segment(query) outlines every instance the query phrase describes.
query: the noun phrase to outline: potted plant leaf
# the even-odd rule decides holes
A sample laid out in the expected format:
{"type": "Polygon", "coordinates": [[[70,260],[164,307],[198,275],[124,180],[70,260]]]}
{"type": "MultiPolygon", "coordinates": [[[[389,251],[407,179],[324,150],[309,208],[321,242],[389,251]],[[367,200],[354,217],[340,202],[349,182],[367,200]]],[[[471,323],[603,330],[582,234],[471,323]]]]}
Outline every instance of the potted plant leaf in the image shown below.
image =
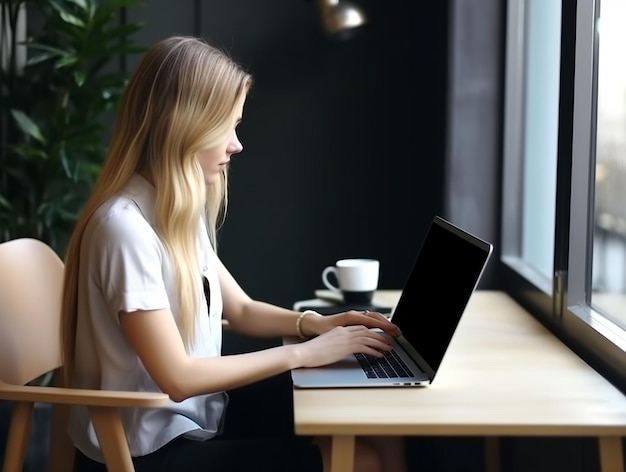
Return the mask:
{"type": "MultiPolygon", "coordinates": [[[[73,225],[86,199],[105,153],[108,123],[112,111],[116,108],[127,79],[119,66],[125,56],[143,51],[134,45],[133,35],[143,26],[139,23],[123,24],[119,19],[124,8],[139,5],[137,0],[0,0],[0,242],[19,237],[33,237],[48,243],[62,258],[73,225]]],[[[35,412],[25,471],[44,470],[47,456],[50,410],[49,405],[39,405],[35,412]]],[[[6,439],[9,404],[0,404],[0,464],[6,439]]],[[[45,375],[37,383],[45,384],[51,379],[45,375]]]]}
{"type": "Polygon", "coordinates": [[[126,83],[127,74],[118,71],[125,56],[144,51],[134,45],[133,36],[143,25],[136,23],[122,24],[120,17],[124,8],[140,5],[137,0],[0,0],[0,50],[3,66],[0,71],[0,241],[26,236],[40,239],[52,246],[62,257],[71,230],[87,196],[105,153],[108,124],[126,83]],[[20,17],[25,11],[28,16],[25,38],[19,39],[20,17]],[[25,62],[20,53],[20,48],[25,48],[25,62]]]}

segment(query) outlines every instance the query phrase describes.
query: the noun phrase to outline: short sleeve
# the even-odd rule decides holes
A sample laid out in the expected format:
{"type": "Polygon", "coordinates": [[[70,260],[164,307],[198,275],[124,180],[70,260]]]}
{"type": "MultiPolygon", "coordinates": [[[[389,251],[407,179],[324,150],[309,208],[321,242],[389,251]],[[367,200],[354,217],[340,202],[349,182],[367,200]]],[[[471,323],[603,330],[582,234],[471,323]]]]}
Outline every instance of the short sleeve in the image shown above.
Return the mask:
{"type": "Polygon", "coordinates": [[[154,230],[145,220],[138,209],[131,201],[124,205],[119,205],[100,214],[93,215],[98,219],[91,238],[90,250],[91,274],[102,293],[104,298],[112,313],[116,314],[120,311],[152,310],[170,308],[165,278],[169,273],[166,267],[167,259],[162,245],[154,230]]]}

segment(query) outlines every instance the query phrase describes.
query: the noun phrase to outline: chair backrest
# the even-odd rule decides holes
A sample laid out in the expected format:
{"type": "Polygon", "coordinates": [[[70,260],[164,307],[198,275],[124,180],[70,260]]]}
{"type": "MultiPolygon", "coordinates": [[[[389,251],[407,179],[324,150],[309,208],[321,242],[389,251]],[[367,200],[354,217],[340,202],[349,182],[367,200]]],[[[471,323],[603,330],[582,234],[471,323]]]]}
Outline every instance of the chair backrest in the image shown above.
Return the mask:
{"type": "Polygon", "coordinates": [[[17,385],[23,385],[61,366],[61,304],[64,264],[57,254],[46,244],[39,240],[28,238],[22,238],[0,243],[0,380],[6,383],[17,385]]]}

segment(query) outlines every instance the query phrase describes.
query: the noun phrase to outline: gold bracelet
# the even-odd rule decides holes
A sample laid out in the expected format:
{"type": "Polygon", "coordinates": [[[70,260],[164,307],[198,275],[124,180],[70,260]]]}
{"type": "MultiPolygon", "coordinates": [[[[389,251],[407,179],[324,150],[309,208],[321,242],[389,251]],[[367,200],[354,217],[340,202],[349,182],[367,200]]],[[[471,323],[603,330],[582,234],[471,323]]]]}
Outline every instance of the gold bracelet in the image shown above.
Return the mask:
{"type": "Polygon", "coordinates": [[[313,314],[318,316],[322,316],[320,314],[312,310],[306,310],[299,315],[296,321],[296,329],[297,333],[300,338],[305,340],[308,339],[303,333],[301,325],[304,318],[309,315],[313,314]]]}

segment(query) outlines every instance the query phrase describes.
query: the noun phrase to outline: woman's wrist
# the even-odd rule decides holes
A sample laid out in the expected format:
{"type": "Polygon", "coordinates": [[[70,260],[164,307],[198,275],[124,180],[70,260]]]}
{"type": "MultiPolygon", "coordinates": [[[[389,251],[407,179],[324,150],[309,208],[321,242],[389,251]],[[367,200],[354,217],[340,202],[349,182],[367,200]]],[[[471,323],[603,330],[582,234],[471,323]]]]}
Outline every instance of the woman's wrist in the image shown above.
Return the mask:
{"type": "Polygon", "coordinates": [[[297,317],[296,323],[296,330],[299,337],[303,339],[307,339],[316,335],[321,334],[321,332],[316,326],[319,321],[323,316],[317,312],[313,310],[306,310],[297,317]]]}

